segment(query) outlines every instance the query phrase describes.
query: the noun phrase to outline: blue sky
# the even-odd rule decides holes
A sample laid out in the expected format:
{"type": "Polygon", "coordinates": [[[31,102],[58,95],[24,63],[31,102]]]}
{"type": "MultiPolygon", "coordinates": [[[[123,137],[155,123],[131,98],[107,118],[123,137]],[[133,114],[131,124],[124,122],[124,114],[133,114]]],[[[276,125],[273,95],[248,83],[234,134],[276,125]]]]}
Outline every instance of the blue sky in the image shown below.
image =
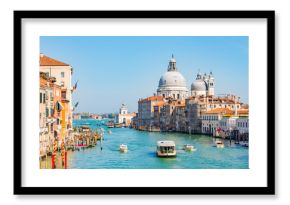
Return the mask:
{"type": "Polygon", "coordinates": [[[167,70],[168,62],[173,53],[176,60],[178,69],[187,80],[188,89],[195,78],[199,69],[202,73],[213,72],[216,84],[215,91],[216,94],[234,94],[240,96],[243,102],[248,102],[248,45],[249,41],[247,36],[234,36],[214,37],[206,36],[202,37],[188,36],[165,36],[146,36],[142,37],[132,36],[123,37],[115,36],[81,36],[77,37],[71,36],[42,36],[40,39],[40,52],[50,57],[69,64],[74,68],[73,77],[73,84],[78,80],[78,89],[73,95],[73,102],[79,102],[76,112],[106,113],[111,112],[117,112],[121,104],[124,103],[128,105],[129,111],[137,111],[138,103],[138,99],[147,97],[153,95],[156,91],[160,77],[167,70]]]}

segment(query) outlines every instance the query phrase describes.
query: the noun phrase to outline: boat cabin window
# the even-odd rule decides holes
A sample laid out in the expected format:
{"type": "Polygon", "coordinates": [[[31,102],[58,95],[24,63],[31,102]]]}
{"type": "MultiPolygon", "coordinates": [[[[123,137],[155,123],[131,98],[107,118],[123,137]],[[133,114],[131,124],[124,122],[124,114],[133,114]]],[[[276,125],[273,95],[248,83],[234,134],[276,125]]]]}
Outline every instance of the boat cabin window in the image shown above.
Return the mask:
{"type": "Polygon", "coordinates": [[[158,147],[158,150],[162,153],[173,153],[175,149],[175,147],[173,146],[160,146],[162,147],[158,147]]]}

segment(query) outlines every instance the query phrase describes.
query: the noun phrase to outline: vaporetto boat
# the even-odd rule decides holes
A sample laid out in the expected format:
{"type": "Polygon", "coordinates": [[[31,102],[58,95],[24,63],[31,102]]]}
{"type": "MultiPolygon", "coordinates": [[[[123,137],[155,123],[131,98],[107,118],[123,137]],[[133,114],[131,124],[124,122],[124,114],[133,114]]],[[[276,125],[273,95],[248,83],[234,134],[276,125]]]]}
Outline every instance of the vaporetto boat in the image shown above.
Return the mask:
{"type": "Polygon", "coordinates": [[[157,144],[157,148],[156,153],[158,157],[175,157],[176,155],[176,151],[175,142],[173,141],[158,141],[157,144]]]}

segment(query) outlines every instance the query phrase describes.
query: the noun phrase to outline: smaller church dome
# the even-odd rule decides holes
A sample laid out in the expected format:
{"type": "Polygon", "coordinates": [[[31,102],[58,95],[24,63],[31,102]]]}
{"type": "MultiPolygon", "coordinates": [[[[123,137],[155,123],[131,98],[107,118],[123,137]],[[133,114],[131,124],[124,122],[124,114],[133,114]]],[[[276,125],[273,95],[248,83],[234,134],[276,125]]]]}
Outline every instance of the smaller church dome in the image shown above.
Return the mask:
{"type": "Polygon", "coordinates": [[[191,86],[191,91],[206,91],[207,89],[206,84],[203,80],[199,79],[198,79],[194,81],[191,86]]]}

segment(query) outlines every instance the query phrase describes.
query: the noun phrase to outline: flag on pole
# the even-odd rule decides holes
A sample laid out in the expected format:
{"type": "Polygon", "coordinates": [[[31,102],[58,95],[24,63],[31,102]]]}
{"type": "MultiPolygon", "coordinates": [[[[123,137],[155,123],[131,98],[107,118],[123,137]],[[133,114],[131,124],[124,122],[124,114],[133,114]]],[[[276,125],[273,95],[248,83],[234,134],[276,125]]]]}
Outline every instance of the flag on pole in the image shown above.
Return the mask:
{"type": "Polygon", "coordinates": [[[78,80],[73,87],[73,91],[74,91],[78,88],[77,87],[78,80]]]}
{"type": "Polygon", "coordinates": [[[78,102],[74,105],[73,110],[74,111],[77,106],[78,106],[79,102],[78,102]]]}

